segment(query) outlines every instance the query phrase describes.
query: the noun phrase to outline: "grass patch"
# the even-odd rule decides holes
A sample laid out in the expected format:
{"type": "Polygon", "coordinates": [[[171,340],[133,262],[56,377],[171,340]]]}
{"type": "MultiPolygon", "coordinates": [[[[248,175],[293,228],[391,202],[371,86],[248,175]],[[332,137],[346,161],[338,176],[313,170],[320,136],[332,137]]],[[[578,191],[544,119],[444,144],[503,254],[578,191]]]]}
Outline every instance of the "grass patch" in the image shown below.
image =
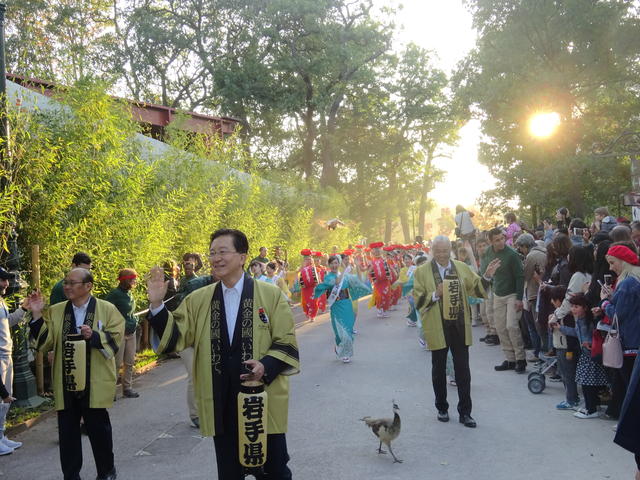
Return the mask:
{"type": "Polygon", "coordinates": [[[28,420],[32,419],[53,408],[53,401],[51,398],[47,398],[41,405],[35,408],[12,406],[7,414],[5,428],[8,429],[16,426],[28,420]]]}
{"type": "Polygon", "coordinates": [[[146,349],[136,354],[136,358],[134,367],[136,371],[137,370],[157,360],[159,356],[151,349],[146,349]]]}

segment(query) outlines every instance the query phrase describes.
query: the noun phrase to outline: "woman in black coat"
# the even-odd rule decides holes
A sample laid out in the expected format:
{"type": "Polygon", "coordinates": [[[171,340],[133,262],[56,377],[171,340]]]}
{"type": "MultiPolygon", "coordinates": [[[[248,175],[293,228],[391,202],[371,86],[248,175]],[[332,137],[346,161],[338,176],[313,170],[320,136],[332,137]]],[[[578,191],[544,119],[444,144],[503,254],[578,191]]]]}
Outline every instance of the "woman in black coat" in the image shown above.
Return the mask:
{"type": "Polygon", "coordinates": [[[640,361],[636,358],[631,379],[623,405],[621,414],[614,442],[635,454],[635,458],[637,466],[636,476],[636,480],[640,480],[640,361]]]}

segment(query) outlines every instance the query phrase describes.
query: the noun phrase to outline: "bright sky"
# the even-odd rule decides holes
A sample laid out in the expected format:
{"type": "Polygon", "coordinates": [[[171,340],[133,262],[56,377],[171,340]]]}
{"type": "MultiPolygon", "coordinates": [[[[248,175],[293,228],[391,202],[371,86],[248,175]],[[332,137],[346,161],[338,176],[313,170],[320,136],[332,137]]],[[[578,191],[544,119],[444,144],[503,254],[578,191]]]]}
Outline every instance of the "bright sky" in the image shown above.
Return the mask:
{"type": "MultiPolygon", "coordinates": [[[[476,34],[472,27],[472,17],[462,4],[462,0],[402,0],[403,9],[398,12],[398,21],[405,27],[399,38],[403,42],[413,42],[423,47],[436,52],[439,58],[438,67],[450,72],[474,45],[476,34]]],[[[436,163],[439,168],[447,172],[445,180],[430,194],[439,204],[453,208],[459,203],[467,207],[472,205],[483,191],[490,189],[495,185],[495,180],[485,167],[477,162],[477,150],[480,139],[479,122],[471,121],[462,129],[460,142],[453,150],[452,159],[438,159],[436,163]]],[[[381,4],[388,4],[389,0],[376,0],[381,4]]]]}

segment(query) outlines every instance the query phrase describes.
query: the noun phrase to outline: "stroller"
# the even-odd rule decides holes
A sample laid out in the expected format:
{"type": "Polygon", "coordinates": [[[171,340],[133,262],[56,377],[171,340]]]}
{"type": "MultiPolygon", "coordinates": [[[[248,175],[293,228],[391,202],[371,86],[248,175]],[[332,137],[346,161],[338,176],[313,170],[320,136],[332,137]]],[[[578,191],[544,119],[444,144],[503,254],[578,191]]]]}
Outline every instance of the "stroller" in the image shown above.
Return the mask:
{"type": "Polygon", "coordinates": [[[544,357],[543,363],[540,364],[536,369],[536,371],[532,372],[528,375],[528,388],[531,393],[536,394],[542,393],[546,387],[546,373],[557,365],[557,358],[553,357],[544,357]]]}

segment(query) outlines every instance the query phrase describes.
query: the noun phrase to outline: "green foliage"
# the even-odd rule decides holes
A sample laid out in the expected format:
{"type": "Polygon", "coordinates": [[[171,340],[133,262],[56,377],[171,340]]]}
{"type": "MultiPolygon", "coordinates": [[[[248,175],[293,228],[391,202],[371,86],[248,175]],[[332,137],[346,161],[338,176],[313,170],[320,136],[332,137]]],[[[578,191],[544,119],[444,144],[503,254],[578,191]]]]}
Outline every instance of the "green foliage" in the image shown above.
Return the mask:
{"type": "Polygon", "coordinates": [[[628,158],[595,159],[592,153],[594,144],[610,142],[625,130],[638,131],[640,107],[637,58],[640,53],[640,20],[637,5],[626,1],[588,2],[577,0],[550,1],[502,0],[475,0],[467,2],[474,15],[474,25],[480,33],[477,46],[464,62],[455,78],[459,101],[479,113],[486,139],[481,148],[480,158],[498,180],[498,187],[485,195],[485,204],[504,205],[508,200],[519,199],[522,207],[533,207],[534,213],[547,214],[561,206],[567,206],[573,214],[582,215],[601,205],[615,206],[620,194],[630,189],[628,158]],[[527,130],[527,120],[538,111],[557,111],[562,117],[562,127],[548,140],[534,140],[527,130]]]}
{"type": "MultiPolygon", "coordinates": [[[[22,252],[30,252],[31,245],[40,245],[42,286],[46,293],[64,273],[74,253],[85,250],[94,260],[95,291],[102,295],[115,286],[118,269],[132,267],[143,274],[166,258],[180,258],[185,251],[207,253],[210,233],[221,227],[241,229],[248,235],[253,256],[261,245],[280,245],[292,253],[312,244],[314,208],[319,204],[299,195],[295,189],[278,185],[230,168],[236,162],[245,162],[250,159],[244,147],[233,139],[224,142],[197,135],[186,136],[178,131],[171,131],[170,141],[179,147],[188,144],[194,153],[169,146],[162,156],[151,157],[143,143],[135,140],[138,128],[124,107],[106,94],[103,86],[88,82],[81,82],[62,97],[66,109],[35,113],[13,112],[11,122],[16,150],[12,164],[18,171],[13,188],[7,190],[4,195],[12,195],[2,231],[7,232],[13,222],[17,222],[22,252]]],[[[23,268],[30,269],[30,259],[26,254],[23,268]]],[[[135,293],[143,298],[143,291],[135,293]]]]}
{"type": "MultiPolygon", "coordinates": [[[[133,0],[122,2],[91,0],[79,6],[68,0],[10,2],[7,22],[10,70],[67,84],[90,75],[108,82],[116,95],[167,106],[235,117],[241,124],[235,140],[206,142],[179,130],[180,119],[170,129],[171,143],[198,156],[305,191],[304,205],[318,206],[314,196],[343,198],[340,209],[332,207],[314,214],[315,221],[339,216],[355,229],[358,223],[368,236],[390,240],[399,222],[405,242],[423,231],[429,195],[440,175],[432,161],[456,141],[456,133],[465,117],[451,100],[447,75],[433,67],[432,53],[411,44],[399,53],[392,52],[392,41],[397,30],[394,10],[370,0],[193,0],[133,0]],[[410,222],[408,212],[416,211],[418,222],[410,222]]],[[[154,193],[173,196],[170,209],[196,204],[190,185],[168,190],[165,183],[156,184],[154,193]]],[[[239,198],[235,184],[222,172],[215,171],[229,185],[212,212],[239,198]]],[[[268,186],[259,183],[258,201],[272,199],[268,186]]],[[[163,211],[150,221],[160,226],[170,215],[163,211]]],[[[176,185],[166,162],[160,162],[167,180],[176,185]]],[[[192,183],[201,189],[210,179],[208,173],[192,183]]],[[[189,206],[189,221],[206,214],[189,206]]],[[[279,238],[286,234],[276,231],[264,231],[266,238],[279,238]]],[[[191,226],[180,223],[175,241],[191,226]]],[[[275,205],[292,202],[288,194],[275,205]]],[[[221,220],[208,215],[207,219],[217,225],[221,220]]],[[[190,165],[191,159],[177,160],[182,165],[190,165]]]]}

